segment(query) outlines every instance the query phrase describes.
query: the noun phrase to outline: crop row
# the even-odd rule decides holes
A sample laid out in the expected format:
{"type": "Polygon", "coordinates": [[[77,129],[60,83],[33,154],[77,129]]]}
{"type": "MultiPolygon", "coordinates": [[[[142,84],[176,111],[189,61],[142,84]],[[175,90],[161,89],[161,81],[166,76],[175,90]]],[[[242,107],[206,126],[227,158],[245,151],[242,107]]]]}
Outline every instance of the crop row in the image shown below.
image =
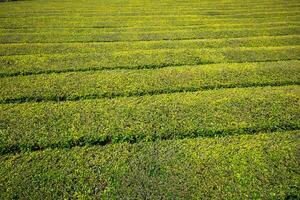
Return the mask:
{"type": "Polygon", "coordinates": [[[285,36],[261,36],[255,37],[233,38],[209,39],[196,39],[178,40],[174,41],[170,40],[152,41],[141,41],[119,42],[101,42],[75,43],[29,43],[7,44],[0,44],[0,56],[9,55],[43,54],[53,54],[84,53],[100,53],[122,51],[143,50],[176,49],[184,49],[182,48],[191,49],[218,48],[229,47],[250,47],[287,46],[300,45],[300,35],[287,35],[285,36]]]}
{"type": "MultiPolygon", "coordinates": [[[[85,10],[81,11],[75,10],[63,11],[55,11],[37,12],[27,11],[11,13],[12,12],[4,12],[0,14],[0,18],[20,18],[25,17],[23,18],[31,17],[29,18],[36,17],[59,17],[63,16],[74,17],[133,17],[162,16],[160,17],[169,16],[174,16],[178,15],[178,9],[158,10],[153,10],[147,9],[132,11],[125,11],[121,12],[118,10],[114,9],[109,12],[107,11],[85,10]]],[[[221,9],[215,10],[209,9],[205,9],[189,10],[188,8],[184,8],[180,9],[180,14],[183,16],[187,15],[206,16],[228,16],[232,15],[237,16],[241,15],[243,16],[247,16],[262,14],[266,14],[290,12],[294,12],[299,10],[299,6],[287,7],[276,7],[272,7],[258,8],[254,8],[248,7],[250,8],[230,9],[221,9]]]]}
{"type": "Polygon", "coordinates": [[[130,12],[153,11],[162,11],[195,10],[201,10],[199,11],[208,10],[236,10],[245,9],[245,8],[254,10],[258,9],[279,8],[293,8],[299,6],[299,2],[289,0],[288,3],[280,1],[274,2],[275,1],[261,2],[247,2],[243,1],[241,5],[240,2],[224,3],[214,3],[212,4],[208,2],[205,3],[201,2],[194,3],[190,2],[187,4],[182,4],[182,2],[176,2],[164,3],[155,1],[150,3],[142,2],[136,2],[138,1],[122,4],[119,2],[100,2],[94,1],[90,4],[82,5],[82,3],[68,2],[59,2],[61,3],[53,2],[30,2],[30,8],[27,3],[23,4],[19,2],[16,10],[15,4],[4,4],[3,9],[11,9],[7,12],[11,11],[24,12],[24,11],[33,12],[40,12],[44,13],[56,11],[60,12],[73,11],[84,11],[88,12],[95,11],[107,13],[112,12],[130,12]]]}
{"type": "Polygon", "coordinates": [[[103,2],[93,1],[93,5],[89,4],[82,4],[81,2],[67,1],[60,1],[60,3],[52,2],[38,2],[40,1],[30,2],[20,1],[9,4],[4,4],[3,8],[7,7],[16,8],[15,4],[18,6],[16,10],[20,12],[23,10],[30,11],[30,7],[27,6],[30,5],[34,8],[40,6],[46,10],[41,10],[41,12],[56,10],[65,11],[60,9],[66,8],[66,10],[74,8],[81,10],[89,9],[93,8],[97,10],[98,7],[100,11],[106,11],[103,9],[107,8],[107,10],[120,8],[122,10],[128,10],[139,11],[135,8],[144,7],[149,9],[161,7],[161,10],[165,10],[165,6],[170,6],[170,9],[183,8],[200,9],[214,8],[215,10],[216,7],[221,10],[226,8],[230,9],[239,8],[246,8],[251,7],[256,8],[281,7],[284,5],[288,7],[291,7],[299,5],[299,2],[295,0],[289,0],[288,4],[279,0],[275,1],[274,0],[270,1],[255,2],[251,1],[243,1],[242,4],[237,1],[231,3],[227,3],[215,2],[212,5],[209,1],[203,2],[188,2],[190,3],[179,1],[169,2],[155,1],[150,2],[145,1],[143,2],[135,1],[127,2],[120,6],[120,2],[104,1],[103,2]],[[67,7],[71,5],[75,7],[67,7]]]}
{"type": "Polygon", "coordinates": [[[140,41],[163,40],[171,40],[194,39],[207,39],[226,38],[230,38],[234,37],[239,38],[253,36],[269,36],[292,35],[296,35],[300,33],[300,29],[299,26],[285,26],[283,27],[255,28],[244,28],[222,29],[217,29],[215,28],[202,30],[204,29],[183,30],[163,31],[141,32],[102,32],[98,29],[82,29],[80,32],[82,33],[69,33],[62,30],[62,33],[49,31],[49,33],[19,33],[11,34],[13,33],[3,34],[0,35],[0,43],[30,43],[65,42],[106,42],[129,41],[140,41]]]}
{"type": "Polygon", "coordinates": [[[298,183],[299,131],[295,132],[279,132],[271,134],[246,135],[229,137],[186,140],[166,141],[151,143],[110,145],[103,147],[75,148],[71,149],[58,149],[43,151],[39,151],[28,154],[9,155],[0,157],[0,199],[44,199],[75,199],[79,198],[88,199],[142,199],[146,196],[150,199],[200,199],[204,198],[219,199],[266,199],[294,197],[296,199],[300,197],[296,187],[298,183]]]}
{"type": "MultiPolygon", "coordinates": [[[[75,15],[71,13],[69,15],[63,16],[43,16],[29,17],[31,16],[26,17],[0,18],[0,22],[5,22],[9,21],[13,23],[19,20],[23,21],[29,20],[34,24],[36,20],[47,21],[55,20],[70,21],[80,21],[89,20],[93,21],[97,20],[101,21],[103,20],[128,22],[137,19],[137,16],[133,16],[129,15],[125,16],[105,16],[93,15],[89,16],[75,15]]],[[[271,12],[243,13],[221,14],[213,15],[214,19],[222,19],[231,18],[237,17],[241,19],[250,17],[253,18],[277,17],[280,16],[284,18],[286,16],[296,16],[300,14],[300,12],[296,10],[289,10],[287,11],[273,11],[271,12]]],[[[147,21],[152,20],[176,20],[180,19],[191,20],[199,19],[204,20],[212,18],[211,14],[194,15],[188,14],[190,15],[184,15],[180,13],[170,15],[138,15],[139,20],[143,21],[143,20],[147,21]]]]}
{"type": "MultiPolygon", "coordinates": [[[[160,16],[164,17],[170,16],[174,16],[178,15],[178,10],[167,10],[162,11],[156,10],[141,10],[138,12],[129,12],[131,11],[123,12],[117,11],[107,12],[91,10],[92,11],[86,11],[70,10],[68,11],[63,11],[57,12],[59,11],[31,12],[19,12],[11,13],[7,12],[3,14],[0,14],[0,18],[14,18],[41,17],[56,17],[67,16],[71,17],[72,16],[77,17],[81,16],[82,17],[114,17],[112,16],[121,17],[129,17],[129,16],[133,17],[160,16]]],[[[299,10],[299,6],[287,8],[283,7],[279,8],[257,9],[253,10],[249,8],[237,10],[203,10],[205,11],[197,10],[192,11],[180,9],[180,13],[183,17],[191,15],[194,16],[212,16],[210,17],[219,16],[223,16],[234,15],[236,16],[247,13],[247,15],[256,14],[264,12],[264,13],[294,12],[299,10]]]]}
{"type": "Polygon", "coordinates": [[[294,22],[287,22],[283,20],[281,20],[274,22],[269,22],[256,24],[250,23],[232,23],[226,24],[222,23],[208,24],[188,25],[176,26],[146,26],[132,27],[128,26],[124,27],[120,26],[121,27],[100,27],[90,28],[86,27],[68,28],[33,28],[35,27],[29,28],[0,28],[0,34],[7,34],[12,33],[10,34],[27,33],[44,33],[48,32],[55,33],[61,32],[59,33],[80,34],[84,33],[86,34],[97,33],[102,32],[100,33],[121,32],[150,32],[165,31],[170,30],[168,31],[178,30],[176,31],[184,30],[188,30],[204,28],[210,29],[214,28],[219,30],[224,29],[228,29],[245,28],[247,29],[257,27],[255,28],[285,27],[289,26],[296,27],[300,25],[300,22],[292,21],[294,22]]]}
{"type": "Polygon", "coordinates": [[[299,54],[300,50],[299,46],[286,46],[282,47],[271,47],[249,48],[234,48],[212,49],[192,50],[194,49],[154,50],[144,50],[117,52],[109,52],[101,54],[97,53],[83,54],[60,54],[28,55],[4,56],[0,57],[0,76],[14,76],[22,74],[26,75],[56,72],[81,71],[111,69],[131,69],[160,68],[168,66],[189,65],[196,65],[212,63],[252,62],[287,60],[295,60],[299,59],[299,54]]]}
{"type": "Polygon", "coordinates": [[[165,26],[188,25],[203,24],[226,23],[237,23],[235,22],[243,23],[252,23],[271,22],[275,22],[279,20],[294,21],[299,21],[299,13],[282,16],[278,16],[254,18],[251,17],[247,18],[238,18],[234,17],[230,18],[211,18],[203,19],[199,18],[191,19],[180,18],[176,19],[170,19],[148,20],[135,19],[131,20],[103,20],[95,18],[94,19],[84,18],[77,20],[70,18],[70,20],[64,19],[49,19],[39,20],[38,18],[30,20],[28,20],[25,18],[18,18],[15,20],[8,18],[0,18],[0,28],[28,28],[32,27],[36,28],[45,27],[100,27],[125,26],[151,26],[156,25],[165,26]]]}
{"type": "Polygon", "coordinates": [[[0,92],[0,103],[8,103],[32,101],[42,101],[73,100],[97,98],[110,98],[120,96],[127,96],[153,94],[170,93],[184,91],[193,91],[217,88],[248,87],[253,86],[281,85],[292,84],[300,84],[300,61],[280,61],[276,62],[227,64],[219,64],[196,66],[169,67],[156,70],[133,70],[111,71],[85,72],[76,72],[60,74],[48,74],[33,76],[26,76],[8,77],[0,79],[0,84],[2,88],[0,92]]]}
{"type": "Polygon", "coordinates": [[[300,129],[300,113],[299,109],[300,97],[300,86],[283,86],[281,87],[272,87],[213,90],[189,93],[179,93],[137,97],[131,97],[112,99],[89,100],[57,103],[50,102],[14,104],[0,104],[1,112],[0,153],[60,147],[58,148],[98,144],[129,142],[150,141],[162,139],[185,138],[192,138],[196,137],[235,134],[250,134],[261,131],[294,130],[300,129]]]}

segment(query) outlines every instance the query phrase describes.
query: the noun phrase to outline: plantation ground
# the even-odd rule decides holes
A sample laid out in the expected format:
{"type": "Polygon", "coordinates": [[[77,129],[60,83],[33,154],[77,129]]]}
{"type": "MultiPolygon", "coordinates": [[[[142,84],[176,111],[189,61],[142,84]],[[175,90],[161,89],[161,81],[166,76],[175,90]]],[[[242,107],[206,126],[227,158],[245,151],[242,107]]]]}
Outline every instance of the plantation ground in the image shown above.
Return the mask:
{"type": "Polygon", "coordinates": [[[0,2],[0,199],[300,199],[299,137],[300,132],[300,0],[208,0],[202,1],[192,0],[184,1],[134,0],[130,1],[112,0],[68,0],[63,1],[39,0],[0,2]]]}

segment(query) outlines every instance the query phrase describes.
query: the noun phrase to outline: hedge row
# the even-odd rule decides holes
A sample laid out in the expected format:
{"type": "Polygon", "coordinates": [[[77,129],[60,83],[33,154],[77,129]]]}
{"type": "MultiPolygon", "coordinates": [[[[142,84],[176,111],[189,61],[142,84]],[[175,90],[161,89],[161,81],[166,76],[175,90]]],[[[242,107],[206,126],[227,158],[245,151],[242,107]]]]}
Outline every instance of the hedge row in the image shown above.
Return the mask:
{"type": "Polygon", "coordinates": [[[230,47],[257,47],[280,46],[285,46],[300,45],[300,35],[288,35],[286,36],[261,36],[255,37],[233,38],[211,39],[193,39],[170,41],[172,40],[150,41],[145,41],[115,42],[111,43],[107,42],[72,43],[34,43],[4,44],[0,44],[0,55],[15,55],[38,54],[55,54],[78,53],[101,53],[119,51],[139,50],[172,49],[179,49],[183,48],[192,49],[217,48],[230,47]]]}
{"type": "MultiPolygon", "coordinates": [[[[72,7],[68,6],[66,7],[66,3],[55,4],[55,9],[52,4],[48,5],[45,2],[36,4],[31,4],[30,8],[21,4],[18,5],[19,9],[16,9],[15,5],[9,4],[3,5],[0,9],[4,10],[9,8],[11,10],[5,10],[8,12],[1,12],[0,15],[2,17],[21,17],[52,16],[66,16],[70,15],[91,16],[132,16],[157,15],[178,15],[178,11],[181,11],[180,14],[185,15],[206,15],[213,16],[231,14],[236,14],[264,12],[271,12],[298,11],[299,6],[298,2],[294,2],[294,3],[290,0],[288,4],[281,5],[279,1],[274,4],[274,2],[269,2],[272,4],[255,4],[247,5],[244,1],[242,5],[236,6],[237,4],[233,4],[219,5],[217,10],[215,2],[213,7],[209,7],[211,4],[199,7],[190,7],[194,4],[189,3],[189,7],[183,6],[178,6],[173,3],[171,7],[170,4],[167,10],[164,5],[161,10],[159,6],[154,9],[150,7],[146,9],[134,9],[125,5],[121,6],[112,6],[94,5],[94,7],[83,7],[82,4],[76,4],[72,1],[72,7]],[[75,6],[77,5],[81,7],[75,6]]],[[[142,6],[145,7],[144,1],[142,6]]],[[[97,4],[97,2],[93,2],[93,4],[97,4]]],[[[138,6],[134,7],[137,8],[138,6]]]]}
{"type": "MultiPolygon", "coordinates": [[[[114,12],[118,10],[111,10],[110,12],[106,12],[94,10],[77,10],[70,11],[72,10],[67,11],[67,10],[59,12],[51,11],[46,11],[41,13],[26,11],[17,12],[13,13],[12,12],[0,13],[0,18],[17,18],[48,17],[66,17],[64,16],[73,17],[113,17],[117,18],[126,17],[139,17],[143,18],[150,17],[158,17],[156,16],[164,17],[179,16],[178,12],[178,10],[170,9],[166,10],[149,10],[151,9],[140,11],[141,10],[132,11],[114,12]]],[[[260,14],[274,14],[291,12],[297,12],[299,8],[296,6],[288,6],[282,7],[272,7],[256,8],[248,7],[250,8],[228,9],[213,10],[211,9],[197,9],[197,10],[182,8],[180,14],[180,16],[186,17],[197,16],[202,16],[207,18],[209,16],[213,16],[217,18],[222,17],[229,17],[236,16],[234,17],[247,16],[256,16],[260,14]]]]}
{"type": "Polygon", "coordinates": [[[255,62],[299,59],[300,50],[299,46],[284,46],[284,47],[236,48],[206,49],[201,49],[197,50],[193,49],[147,50],[128,51],[118,52],[80,54],[56,54],[34,55],[4,56],[0,57],[0,76],[14,76],[22,74],[35,74],[56,72],[79,71],[113,69],[131,69],[160,68],[168,66],[185,65],[195,65],[213,63],[249,62],[255,62]]]}
{"type": "Polygon", "coordinates": [[[300,86],[287,86],[283,87],[274,87],[214,90],[201,92],[169,94],[127,98],[75,101],[77,102],[45,103],[0,104],[1,112],[0,153],[48,148],[59,148],[88,145],[127,142],[149,141],[165,139],[235,134],[248,134],[260,131],[291,130],[298,130],[300,126],[299,96],[300,92],[300,86]]]}
{"type": "Polygon", "coordinates": [[[175,0],[171,2],[154,1],[150,2],[144,1],[146,2],[135,1],[120,3],[122,2],[106,1],[92,1],[92,4],[83,4],[79,1],[80,2],[69,1],[63,0],[58,3],[56,2],[47,2],[33,1],[29,0],[30,4],[19,3],[16,10],[15,4],[9,4],[2,7],[5,11],[5,8],[14,8],[13,12],[14,11],[23,12],[21,11],[34,12],[40,12],[44,13],[51,12],[64,12],[72,10],[75,11],[95,11],[107,13],[112,12],[130,12],[157,11],[176,11],[180,10],[203,11],[214,11],[212,10],[229,11],[240,10],[245,11],[245,9],[254,10],[260,10],[265,9],[269,10],[272,8],[278,8],[282,9],[287,8],[292,8],[299,7],[299,2],[296,0],[289,0],[288,3],[276,0],[266,1],[261,2],[245,1],[242,2],[238,1],[232,1],[231,3],[223,2],[224,3],[217,2],[211,3],[211,1],[203,1],[205,2],[194,1],[184,2],[175,0]],[[42,9],[38,10],[39,6],[42,9]]]}
{"type": "Polygon", "coordinates": [[[105,27],[100,28],[94,27],[96,28],[87,28],[89,27],[83,28],[34,28],[36,27],[28,28],[0,28],[0,34],[6,34],[13,33],[11,34],[24,33],[45,33],[49,32],[54,33],[68,33],[72,34],[77,33],[96,33],[103,32],[101,33],[118,32],[155,32],[159,31],[188,30],[204,28],[212,29],[211,28],[219,29],[224,29],[251,28],[255,27],[259,28],[282,27],[290,26],[294,27],[300,25],[300,22],[288,22],[284,20],[279,20],[275,22],[269,22],[256,24],[250,23],[234,23],[226,24],[222,23],[216,24],[201,24],[197,25],[175,26],[150,26],[128,27],[129,26],[124,27],[120,26],[121,27],[111,27],[103,28],[105,27]]]}
{"type": "Polygon", "coordinates": [[[300,61],[284,61],[256,63],[222,64],[218,64],[195,66],[170,67],[154,70],[133,70],[111,71],[84,72],[76,72],[60,74],[45,74],[30,76],[22,76],[1,78],[0,81],[2,88],[0,92],[0,103],[9,103],[31,101],[44,101],[73,100],[97,98],[103,97],[108,98],[123,96],[169,93],[184,91],[192,91],[219,88],[245,87],[258,86],[296,84],[300,84],[300,61]]]}
{"type": "Polygon", "coordinates": [[[101,32],[101,29],[81,29],[82,33],[55,32],[33,33],[18,33],[0,34],[0,43],[37,43],[70,42],[106,42],[129,41],[141,41],[164,40],[172,40],[195,39],[204,39],[237,38],[259,36],[272,36],[295,35],[299,34],[300,30],[299,26],[283,26],[285,27],[253,28],[236,28],[230,29],[226,28],[220,29],[213,28],[209,30],[210,29],[201,29],[183,30],[142,32],[122,32],[101,32]]]}
{"type": "MultiPolygon", "coordinates": [[[[84,16],[72,13],[67,14],[69,15],[61,16],[41,16],[35,17],[29,16],[25,17],[5,18],[0,18],[0,22],[5,22],[9,21],[13,23],[18,23],[18,19],[24,22],[30,21],[30,23],[37,23],[39,19],[42,22],[47,22],[51,23],[55,20],[59,21],[61,20],[65,22],[68,21],[75,22],[73,21],[86,22],[87,20],[94,21],[98,21],[96,20],[102,21],[107,20],[111,22],[131,22],[137,20],[137,16],[127,15],[115,16],[117,15],[109,15],[103,16],[99,15],[92,15],[84,16]]],[[[213,20],[222,19],[231,19],[238,18],[240,19],[255,18],[282,17],[282,18],[286,17],[297,16],[300,12],[296,10],[285,10],[287,11],[257,12],[247,13],[249,12],[240,13],[234,12],[236,13],[219,14],[213,15],[213,20]]],[[[204,15],[206,14],[198,15],[183,15],[178,13],[171,15],[138,15],[138,21],[156,21],[171,20],[169,21],[180,20],[184,19],[185,21],[194,20],[211,20],[212,16],[210,14],[204,15]]]]}
{"type": "Polygon", "coordinates": [[[285,19],[287,21],[298,21],[299,19],[298,13],[292,13],[288,15],[269,16],[256,18],[249,17],[247,18],[240,18],[236,17],[228,18],[219,18],[217,19],[213,18],[201,19],[201,17],[193,19],[176,18],[174,19],[164,19],[152,21],[153,20],[141,20],[137,19],[127,20],[100,20],[96,18],[92,19],[88,18],[89,17],[76,20],[70,18],[70,20],[56,18],[50,19],[44,18],[46,19],[33,18],[29,20],[25,18],[16,18],[18,19],[10,18],[0,18],[0,28],[36,28],[47,27],[51,28],[58,27],[72,27],[70,28],[79,27],[107,27],[132,26],[169,26],[205,24],[224,23],[248,23],[275,22],[279,20],[285,19]]]}
{"type": "Polygon", "coordinates": [[[149,143],[108,145],[104,147],[90,147],[67,149],[59,149],[33,152],[29,154],[8,155],[0,157],[0,199],[7,199],[151,199],[230,199],[234,200],[247,199],[299,199],[299,141],[300,131],[284,132],[216,138],[180,140],[149,143]]]}
{"type": "MultiPolygon", "coordinates": [[[[145,10],[125,11],[121,12],[119,7],[118,10],[105,11],[93,10],[67,10],[61,11],[53,10],[41,12],[39,11],[18,11],[11,9],[15,12],[1,12],[0,15],[1,18],[21,18],[44,17],[66,17],[64,16],[73,17],[122,17],[126,16],[135,17],[157,17],[155,16],[165,17],[178,16],[178,10],[174,9],[156,10],[151,10],[149,9],[145,10]]],[[[201,16],[208,17],[206,16],[214,17],[233,16],[237,17],[241,15],[244,16],[248,15],[249,16],[261,13],[266,13],[270,14],[272,13],[289,12],[291,13],[299,11],[299,6],[286,5],[284,6],[275,7],[253,8],[253,7],[234,9],[222,9],[218,10],[206,9],[188,9],[180,8],[180,16],[201,16]]]]}

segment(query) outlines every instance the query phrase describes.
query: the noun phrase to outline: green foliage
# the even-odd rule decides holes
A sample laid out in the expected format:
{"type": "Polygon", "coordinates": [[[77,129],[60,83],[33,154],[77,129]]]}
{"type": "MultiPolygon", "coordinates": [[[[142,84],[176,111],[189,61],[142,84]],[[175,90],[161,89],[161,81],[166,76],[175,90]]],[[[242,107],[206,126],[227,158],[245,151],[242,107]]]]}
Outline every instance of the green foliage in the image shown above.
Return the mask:
{"type": "Polygon", "coordinates": [[[278,199],[299,198],[299,175],[298,156],[299,131],[294,132],[280,132],[272,134],[245,135],[219,138],[160,141],[155,143],[148,143],[108,145],[104,147],[87,147],[67,149],[59,149],[40,151],[30,153],[0,156],[0,199],[25,199],[29,197],[33,199],[147,199],[234,199],[278,199]]]}
{"type": "MultiPolygon", "coordinates": [[[[172,40],[146,41],[111,42],[96,42],[82,43],[78,42],[66,43],[27,43],[5,44],[0,44],[0,55],[14,55],[37,54],[49,54],[82,53],[98,53],[113,52],[135,50],[149,50],[172,49],[199,49],[212,48],[235,47],[267,47],[300,45],[300,36],[296,35],[287,35],[285,36],[263,36],[255,37],[255,36],[240,38],[200,39],[172,40]]],[[[17,31],[27,31],[32,29],[14,29],[17,31]]],[[[65,29],[68,31],[66,34],[70,33],[70,29],[65,29]]],[[[78,29],[74,29],[74,33],[78,32],[78,29]]],[[[60,33],[65,30],[59,30],[60,33]]],[[[83,29],[82,32],[87,30],[83,29]]],[[[40,29],[35,31],[41,31],[40,29]]]]}
{"type": "Polygon", "coordinates": [[[149,69],[160,68],[169,66],[196,65],[214,63],[250,62],[289,60],[298,59],[300,51],[300,46],[285,46],[283,47],[275,47],[249,48],[245,47],[237,48],[209,49],[182,49],[142,50],[115,52],[79,54],[55,54],[33,55],[4,56],[0,57],[0,76],[8,76],[25,75],[58,72],[82,71],[112,69],[149,69]]]}
{"type": "Polygon", "coordinates": [[[203,92],[171,94],[101,100],[88,100],[72,102],[46,103],[1,104],[1,118],[3,123],[1,127],[1,136],[3,140],[0,147],[2,153],[13,151],[24,151],[37,149],[74,146],[92,143],[110,143],[147,141],[151,140],[206,136],[253,133],[260,131],[289,130],[298,130],[300,125],[300,113],[298,108],[299,102],[299,86],[288,86],[282,87],[249,88],[245,89],[212,90],[203,92]]]}
{"type": "Polygon", "coordinates": [[[15,1],[19,1],[17,0],[0,0],[0,2],[4,2],[15,1]]]}
{"type": "Polygon", "coordinates": [[[57,74],[48,74],[29,76],[24,76],[8,77],[0,79],[0,84],[4,87],[0,92],[0,102],[7,103],[34,101],[51,101],[72,100],[102,98],[110,98],[124,96],[139,96],[149,94],[156,94],[203,90],[218,88],[225,88],[275,85],[300,84],[300,61],[279,61],[277,62],[248,63],[228,64],[218,64],[191,66],[170,67],[154,70],[116,70],[112,71],[82,72],[76,72],[57,74]]]}
{"type": "Polygon", "coordinates": [[[299,181],[300,79],[300,57],[299,0],[238,0],[215,1],[211,0],[172,0],[168,1],[156,0],[57,0],[53,1],[39,0],[24,0],[0,4],[0,199],[205,199],[299,199],[299,181]]]}
{"type": "Polygon", "coordinates": [[[254,28],[225,28],[219,29],[215,28],[207,29],[203,30],[203,28],[195,28],[191,30],[154,31],[152,32],[147,31],[141,32],[132,31],[128,32],[102,32],[96,29],[96,31],[87,29],[81,33],[74,34],[66,32],[52,32],[50,31],[38,34],[34,33],[28,33],[0,34],[0,43],[21,43],[36,42],[40,43],[67,42],[103,42],[136,41],[170,40],[199,39],[212,38],[210,39],[223,38],[239,38],[253,36],[277,36],[294,35],[299,34],[299,26],[286,26],[284,27],[254,28]]]}
{"type": "Polygon", "coordinates": [[[176,26],[199,25],[204,22],[206,24],[220,24],[225,23],[229,24],[234,23],[261,23],[272,22],[277,19],[278,20],[283,20],[281,19],[289,20],[293,22],[297,21],[299,18],[299,12],[285,12],[281,13],[265,14],[258,14],[256,18],[251,16],[248,16],[237,18],[237,16],[230,16],[226,17],[222,16],[211,18],[211,16],[187,16],[183,17],[179,16],[172,17],[154,16],[144,18],[142,17],[138,19],[134,16],[135,17],[116,17],[110,18],[106,16],[102,17],[100,16],[92,17],[94,16],[86,17],[77,16],[69,17],[71,16],[49,17],[40,17],[10,18],[0,18],[0,28],[61,28],[59,27],[68,28],[72,28],[76,27],[81,28],[113,28],[139,26],[176,26]],[[270,15],[272,16],[270,21],[270,15]]]}

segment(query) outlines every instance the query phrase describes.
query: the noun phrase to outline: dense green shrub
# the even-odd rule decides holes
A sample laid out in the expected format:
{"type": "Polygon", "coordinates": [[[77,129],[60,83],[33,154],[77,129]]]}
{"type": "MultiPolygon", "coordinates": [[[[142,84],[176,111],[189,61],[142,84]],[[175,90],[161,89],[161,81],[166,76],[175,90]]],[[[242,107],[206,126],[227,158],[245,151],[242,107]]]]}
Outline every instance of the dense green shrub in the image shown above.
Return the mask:
{"type": "Polygon", "coordinates": [[[53,103],[55,102],[39,103],[7,104],[0,104],[1,112],[1,132],[0,151],[4,153],[12,151],[22,151],[47,148],[48,147],[55,148],[112,143],[150,141],[162,139],[183,138],[188,137],[192,138],[196,137],[235,134],[250,134],[262,131],[289,130],[296,130],[300,129],[299,93],[300,86],[286,86],[282,87],[248,88],[215,90],[191,93],[183,93],[112,99],[86,100],[70,102],[53,103]]]}
{"type": "Polygon", "coordinates": [[[244,135],[240,136],[205,139],[179,140],[162,141],[154,143],[125,144],[109,145],[102,147],[90,147],[48,150],[24,154],[8,155],[0,157],[0,199],[25,199],[29,197],[33,199],[230,199],[234,200],[247,199],[299,199],[299,154],[298,149],[300,132],[295,132],[281,132],[274,134],[244,135]]]}
{"type": "Polygon", "coordinates": [[[212,49],[171,49],[149,50],[138,50],[117,52],[97,53],[89,53],[79,54],[75,53],[65,54],[24,55],[12,56],[4,56],[0,57],[0,76],[10,76],[36,74],[58,72],[85,71],[111,69],[149,69],[160,68],[169,66],[192,65],[208,64],[212,63],[257,62],[269,61],[292,60],[299,58],[300,46],[285,46],[281,47],[261,47],[257,48],[253,47],[228,48],[212,49]]]}
{"type": "Polygon", "coordinates": [[[195,199],[271,199],[300,199],[299,190],[300,78],[299,59],[300,51],[299,0],[232,0],[228,1],[198,0],[142,0],[119,1],[111,0],[30,0],[4,3],[0,4],[0,199],[195,199]]]}
{"type": "Polygon", "coordinates": [[[29,76],[21,76],[1,78],[0,83],[3,87],[0,93],[0,102],[4,103],[8,103],[32,101],[48,101],[71,100],[120,97],[121,96],[135,96],[151,94],[171,93],[176,92],[204,90],[218,88],[248,87],[255,86],[268,86],[295,84],[300,84],[300,61],[296,60],[294,61],[262,62],[258,63],[219,64],[191,66],[170,67],[154,70],[123,70],[88,72],[76,72],[57,74],[45,74],[29,76]]]}
{"type": "MultiPolygon", "coordinates": [[[[241,38],[231,38],[209,39],[196,39],[176,40],[144,41],[112,42],[95,42],[83,43],[79,42],[65,43],[66,42],[58,43],[26,43],[4,44],[0,44],[0,55],[14,55],[37,54],[55,54],[78,53],[96,53],[115,52],[133,50],[149,50],[172,49],[198,49],[213,48],[236,47],[234,48],[243,47],[272,47],[300,45],[300,36],[296,35],[285,35],[283,36],[259,36],[257,37],[253,36],[241,38]]],[[[61,34],[64,30],[68,34],[73,34],[79,30],[73,29],[74,33],[69,29],[62,30],[58,29],[61,34]]],[[[5,29],[5,31],[9,30],[18,31],[27,31],[32,29],[5,29]]],[[[86,29],[80,30],[85,34],[86,29]]],[[[38,29],[32,31],[42,31],[38,29]]]]}
{"type": "MultiPolygon", "coordinates": [[[[39,43],[49,43],[58,42],[62,43],[67,42],[117,42],[121,41],[125,42],[132,41],[139,41],[176,40],[199,39],[235,38],[239,38],[259,36],[277,36],[296,35],[300,33],[298,26],[283,26],[281,27],[266,27],[258,28],[254,27],[246,28],[209,28],[211,29],[196,28],[189,30],[160,30],[151,32],[147,31],[143,31],[139,32],[135,31],[127,31],[103,32],[96,29],[85,29],[80,31],[79,33],[61,30],[59,31],[52,31],[42,32],[38,34],[34,33],[7,33],[9,34],[2,33],[0,36],[0,43],[28,43],[32,42],[39,43]]],[[[2,23],[0,17],[0,28],[2,23]]]]}

